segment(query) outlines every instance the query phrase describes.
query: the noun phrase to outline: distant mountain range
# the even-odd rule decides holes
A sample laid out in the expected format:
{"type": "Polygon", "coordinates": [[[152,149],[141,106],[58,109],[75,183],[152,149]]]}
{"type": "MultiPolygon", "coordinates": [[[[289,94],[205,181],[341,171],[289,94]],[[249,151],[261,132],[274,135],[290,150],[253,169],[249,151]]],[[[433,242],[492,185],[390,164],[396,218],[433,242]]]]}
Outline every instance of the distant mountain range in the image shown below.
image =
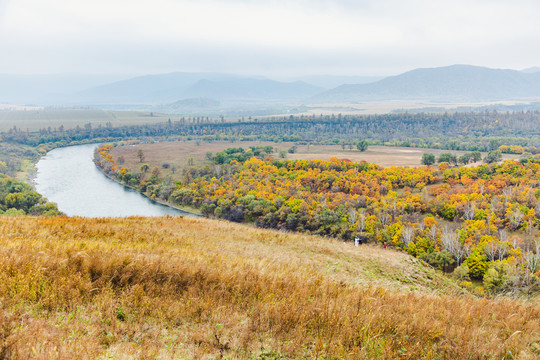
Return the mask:
{"type": "Polygon", "coordinates": [[[298,77],[290,81],[279,81],[258,76],[244,76],[215,73],[174,73],[140,76],[118,81],[110,76],[71,75],[67,74],[39,76],[25,75],[0,75],[0,103],[82,106],[123,109],[142,109],[175,113],[195,113],[230,114],[232,109],[236,114],[263,113],[280,113],[302,109],[301,104],[358,103],[393,100],[417,100],[438,103],[467,102],[522,99],[538,100],[540,96],[540,68],[531,68],[520,71],[496,69],[465,65],[454,65],[445,67],[417,69],[398,75],[384,78],[373,77],[321,75],[298,77]]]}
{"type": "Polygon", "coordinates": [[[82,101],[96,103],[164,103],[176,101],[183,99],[200,98],[213,99],[217,101],[231,101],[238,102],[267,101],[296,102],[312,96],[326,89],[302,81],[288,82],[282,82],[259,77],[249,77],[212,73],[172,73],[168,74],[142,76],[97,87],[76,94],[82,101]]]}
{"type": "Polygon", "coordinates": [[[388,77],[373,83],[365,84],[354,84],[342,85],[317,95],[309,99],[308,103],[325,103],[362,102],[392,100],[419,100],[445,102],[463,102],[519,99],[540,97],[540,72],[493,69],[466,65],[454,65],[448,67],[417,69],[395,76],[388,77]]]}
{"type": "Polygon", "coordinates": [[[334,88],[343,84],[360,84],[373,83],[386,77],[382,76],[358,76],[336,75],[312,75],[308,76],[303,76],[292,78],[291,81],[303,81],[310,84],[326,89],[326,90],[334,88]]]}
{"type": "Polygon", "coordinates": [[[113,82],[120,80],[121,76],[108,75],[80,74],[68,74],[34,75],[22,75],[0,74],[0,103],[23,104],[58,104],[67,100],[77,93],[86,89],[113,82]]]}

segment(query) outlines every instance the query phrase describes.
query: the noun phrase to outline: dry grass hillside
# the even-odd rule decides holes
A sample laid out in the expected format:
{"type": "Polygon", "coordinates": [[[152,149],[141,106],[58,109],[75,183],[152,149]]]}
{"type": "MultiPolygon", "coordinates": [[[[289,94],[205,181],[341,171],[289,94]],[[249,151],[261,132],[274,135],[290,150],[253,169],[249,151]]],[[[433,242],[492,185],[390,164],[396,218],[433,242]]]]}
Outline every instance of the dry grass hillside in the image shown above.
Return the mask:
{"type": "Polygon", "coordinates": [[[230,223],[188,218],[146,218],[106,219],[1,217],[0,226],[0,358],[79,359],[113,358],[246,359],[280,359],[303,358],[336,359],[537,359],[540,355],[540,304],[507,299],[479,299],[463,293],[450,280],[405,254],[369,246],[356,247],[340,242],[317,237],[262,230],[230,223]]]}

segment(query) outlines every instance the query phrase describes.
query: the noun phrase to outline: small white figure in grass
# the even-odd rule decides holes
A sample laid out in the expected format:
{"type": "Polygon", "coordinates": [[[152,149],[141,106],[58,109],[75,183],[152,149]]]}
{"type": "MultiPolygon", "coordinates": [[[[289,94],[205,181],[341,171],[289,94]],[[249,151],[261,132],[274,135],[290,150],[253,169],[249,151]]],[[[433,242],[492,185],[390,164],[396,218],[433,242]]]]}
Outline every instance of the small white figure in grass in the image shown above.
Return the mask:
{"type": "Polygon", "coordinates": [[[354,240],[355,244],[355,246],[359,246],[359,244],[360,240],[358,236],[356,236],[354,240]]]}

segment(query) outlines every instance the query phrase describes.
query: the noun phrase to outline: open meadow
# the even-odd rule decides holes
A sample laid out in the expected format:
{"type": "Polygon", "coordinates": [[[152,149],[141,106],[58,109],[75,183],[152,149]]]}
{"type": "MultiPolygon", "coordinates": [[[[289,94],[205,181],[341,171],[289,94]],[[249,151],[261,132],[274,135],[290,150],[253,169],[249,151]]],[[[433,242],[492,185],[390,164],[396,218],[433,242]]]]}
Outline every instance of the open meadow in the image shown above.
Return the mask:
{"type": "MultiPolygon", "coordinates": [[[[422,166],[421,162],[423,153],[433,154],[437,157],[443,153],[451,153],[460,156],[468,152],[463,151],[443,150],[406,147],[382,146],[369,146],[367,150],[362,153],[355,148],[347,150],[340,145],[299,145],[297,151],[293,154],[288,154],[287,158],[293,160],[329,160],[332,156],[341,159],[348,159],[354,162],[364,161],[386,167],[394,166],[411,167],[415,167],[422,166]]],[[[505,154],[504,159],[517,158],[518,157],[505,154]]],[[[480,163],[472,163],[468,166],[472,166],[480,163]]]]}
{"type": "Polygon", "coordinates": [[[0,270],[0,299],[1,303],[0,353],[3,358],[80,359],[112,358],[269,359],[308,358],[331,359],[481,359],[537,359],[540,354],[540,306],[536,303],[501,298],[491,299],[472,297],[448,278],[422,262],[403,253],[368,245],[357,247],[336,240],[254,228],[222,221],[186,218],[110,218],[106,219],[13,217],[1,217],[0,222],[0,249],[3,260],[0,270]]]}
{"type": "MultiPolygon", "coordinates": [[[[171,174],[173,178],[182,174],[181,170],[187,167],[189,163],[195,166],[213,165],[212,161],[207,158],[206,152],[216,153],[232,147],[240,147],[247,149],[252,146],[272,146],[274,149],[273,158],[280,158],[280,151],[285,152],[286,159],[295,160],[329,160],[332,156],[341,159],[348,159],[354,162],[364,161],[386,167],[392,166],[415,167],[422,166],[421,161],[423,153],[431,153],[438,157],[441,153],[464,154],[464,151],[456,151],[403,147],[381,146],[369,146],[367,151],[361,152],[354,147],[350,149],[341,145],[302,145],[289,142],[240,141],[236,142],[224,141],[203,142],[199,141],[179,141],[175,142],[161,142],[113,147],[111,153],[115,159],[122,157],[125,163],[119,165],[137,173],[142,163],[148,164],[150,168],[159,167],[162,177],[171,174]],[[144,157],[143,162],[137,155],[139,149],[143,151],[144,157]],[[294,153],[287,152],[294,146],[294,153]],[[163,168],[162,164],[168,164],[169,168],[163,168]]],[[[504,154],[503,159],[519,158],[519,155],[504,154]]]]}

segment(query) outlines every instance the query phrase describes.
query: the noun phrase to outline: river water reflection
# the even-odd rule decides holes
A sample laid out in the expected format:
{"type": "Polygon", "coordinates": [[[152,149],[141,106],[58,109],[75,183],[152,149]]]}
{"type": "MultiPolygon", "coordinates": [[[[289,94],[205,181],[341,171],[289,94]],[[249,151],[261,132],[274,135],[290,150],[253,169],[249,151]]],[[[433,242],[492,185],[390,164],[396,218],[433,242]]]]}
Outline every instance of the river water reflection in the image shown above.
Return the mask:
{"type": "Polygon", "coordinates": [[[55,149],[51,151],[36,164],[37,172],[35,180],[35,186],[37,191],[49,200],[58,204],[59,210],[70,216],[95,217],[118,217],[135,216],[192,215],[185,212],[159,204],[133,190],[123,186],[106,177],[97,169],[92,160],[97,144],[89,144],[55,149]]]}

